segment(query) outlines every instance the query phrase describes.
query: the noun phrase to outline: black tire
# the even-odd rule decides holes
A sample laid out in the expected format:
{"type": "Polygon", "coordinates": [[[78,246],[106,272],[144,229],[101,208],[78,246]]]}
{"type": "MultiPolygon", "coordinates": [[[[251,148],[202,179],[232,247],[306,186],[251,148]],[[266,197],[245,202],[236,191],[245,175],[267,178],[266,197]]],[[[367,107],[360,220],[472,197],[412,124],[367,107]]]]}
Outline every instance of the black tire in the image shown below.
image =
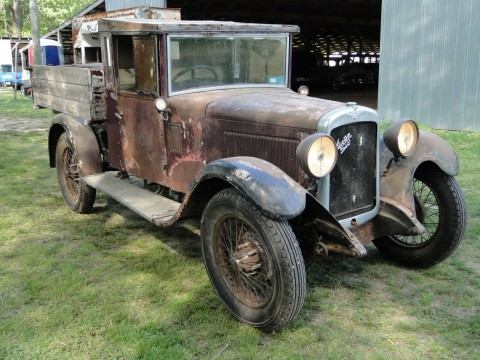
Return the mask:
{"type": "Polygon", "coordinates": [[[432,193],[436,206],[429,205],[433,212],[427,213],[430,209],[424,207],[420,199],[426,195],[420,194],[418,189],[415,193],[415,198],[418,218],[427,229],[427,233],[421,236],[391,236],[378,239],[373,242],[380,252],[392,260],[402,265],[413,267],[428,268],[437,264],[449,257],[461,243],[466,225],[466,208],[463,193],[455,178],[446,174],[436,167],[422,167],[415,175],[415,181],[425,185],[432,193]],[[419,239],[418,243],[412,240],[419,239]]]}
{"type": "Polygon", "coordinates": [[[274,220],[267,217],[249,201],[233,188],[229,188],[215,195],[208,204],[202,216],[201,228],[202,248],[206,269],[211,281],[219,296],[235,317],[241,321],[267,332],[277,331],[284,327],[294,319],[303,306],[306,289],[306,279],[304,263],[298,242],[288,222],[284,220],[274,220]],[[233,230],[233,221],[235,225],[235,235],[231,237],[233,230]],[[223,236],[230,237],[230,242],[223,236]],[[231,242],[234,237],[235,245],[231,242]],[[220,248],[219,241],[224,247],[220,248]]]}
{"type": "Polygon", "coordinates": [[[95,189],[80,181],[78,169],[75,149],[68,136],[67,133],[63,133],[58,140],[56,148],[56,162],[57,176],[61,191],[66,204],[74,211],[80,213],[88,213],[92,211],[96,196],[96,191],[95,189]]]}

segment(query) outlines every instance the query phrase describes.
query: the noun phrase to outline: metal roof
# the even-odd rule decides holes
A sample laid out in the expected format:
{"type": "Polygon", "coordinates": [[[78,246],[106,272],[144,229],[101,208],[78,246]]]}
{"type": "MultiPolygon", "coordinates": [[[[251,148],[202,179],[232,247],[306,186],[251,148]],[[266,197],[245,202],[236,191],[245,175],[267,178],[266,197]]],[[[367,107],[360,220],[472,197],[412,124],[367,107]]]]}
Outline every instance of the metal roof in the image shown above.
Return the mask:
{"type": "Polygon", "coordinates": [[[300,28],[295,25],[262,24],[252,23],[229,22],[217,21],[178,21],[150,19],[103,19],[99,21],[98,32],[106,31],[119,32],[152,31],[150,32],[241,32],[264,33],[296,33],[300,32],[300,28]]]}

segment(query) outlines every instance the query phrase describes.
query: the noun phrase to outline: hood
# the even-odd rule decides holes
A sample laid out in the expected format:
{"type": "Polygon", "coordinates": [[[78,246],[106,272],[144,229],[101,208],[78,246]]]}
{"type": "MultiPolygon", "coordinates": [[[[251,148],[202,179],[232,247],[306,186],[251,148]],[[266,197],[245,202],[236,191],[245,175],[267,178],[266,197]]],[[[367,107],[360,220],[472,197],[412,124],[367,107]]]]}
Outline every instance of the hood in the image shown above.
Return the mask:
{"type": "Polygon", "coordinates": [[[318,123],[321,117],[332,110],[341,107],[345,107],[343,103],[303,96],[287,89],[263,89],[259,90],[253,90],[247,93],[231,94],[228,96],[216,99],[210,102],[206,111],[206,115],[207,119],[240,121],[245,122],[260,123],[281,126],[314,130],[318,129],[318,123]]]}

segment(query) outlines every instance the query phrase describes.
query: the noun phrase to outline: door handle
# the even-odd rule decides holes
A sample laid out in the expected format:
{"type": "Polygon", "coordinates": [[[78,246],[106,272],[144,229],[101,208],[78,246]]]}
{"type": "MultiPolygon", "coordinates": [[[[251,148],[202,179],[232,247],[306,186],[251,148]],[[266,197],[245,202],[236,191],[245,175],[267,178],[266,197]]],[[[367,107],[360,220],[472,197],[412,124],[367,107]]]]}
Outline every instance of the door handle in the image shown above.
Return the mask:
{"type": "Polygon", "coordinates": [[[115,116],[118,120],[122,120],[123,114],[123,112],[115,112],[115,116]]]}

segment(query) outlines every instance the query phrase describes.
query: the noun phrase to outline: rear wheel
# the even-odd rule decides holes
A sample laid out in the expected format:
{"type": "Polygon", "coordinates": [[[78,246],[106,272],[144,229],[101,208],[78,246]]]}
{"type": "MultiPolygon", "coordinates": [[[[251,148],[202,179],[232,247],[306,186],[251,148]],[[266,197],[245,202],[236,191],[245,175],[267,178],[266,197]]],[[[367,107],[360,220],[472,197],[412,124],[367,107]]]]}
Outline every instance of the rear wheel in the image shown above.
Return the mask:
{"type": "Polygon", "coordinates": [[[92,210],[96,196],[96,190],[81,181],[78,166],[78,161],[75,149],[68,136],[67,133],[63,133],[59,138],[56,149],[56,162],[57,176],[62,194],[67,205],[74,211],[80,213],[87,213],[92,210]]]}
{"type": "Polygon", "coordinates": [[[288,222],[284,220],[273,220],[267,217],[237,191],[233,189],[227,189],[214,196],[208,204],[203,214],[201,227],[202,249],[207,271],[214,287],[227,307],[239,320],[268,332],[279,330],[293,320],[303,306],[306,288],[306,280],[304,263],[298,243],[288,222]]]}
{"type": "Polygon", "coordinates": [[[455,178],[436,168],[426,167],[421,169],[415,174],[413,187],[416,212],[418,219],[426,229],[425,233],[418,235],[394,235],[375,240],[374,245],[386,256],[399,263],[405,265],[425,268],[430,267],[444,260],[451,255],[461,242],[466,224],[466,209],[463,194],[455,178]]]}

